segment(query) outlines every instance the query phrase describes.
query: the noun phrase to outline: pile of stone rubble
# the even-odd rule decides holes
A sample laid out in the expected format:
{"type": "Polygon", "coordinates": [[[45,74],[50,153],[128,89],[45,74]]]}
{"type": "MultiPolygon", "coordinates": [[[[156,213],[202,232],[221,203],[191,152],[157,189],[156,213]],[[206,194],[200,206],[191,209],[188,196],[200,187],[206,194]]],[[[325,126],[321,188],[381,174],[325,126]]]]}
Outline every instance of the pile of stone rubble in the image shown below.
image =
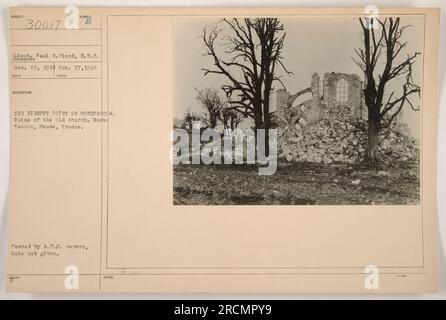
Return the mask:
{"type": "MultiPolygon", "coordinates": [[[[367,139],[367,124],[365,120],[355,118],[346,111],[341,109],[333,109],[321,120],[315,123],[307,124],[297,121],[283,123],[279,126],[278,133],[279,159],[283,159],[289,162],[303,162],[328,164],[337,163],[357,163],[365,158],[367,139]]],[[[392,125],[390,128],[381,130],[378,139],[378,154],[381,161],[390,164],[415,161],[419,158],[418,142],[396,125],[392,125]]]]}

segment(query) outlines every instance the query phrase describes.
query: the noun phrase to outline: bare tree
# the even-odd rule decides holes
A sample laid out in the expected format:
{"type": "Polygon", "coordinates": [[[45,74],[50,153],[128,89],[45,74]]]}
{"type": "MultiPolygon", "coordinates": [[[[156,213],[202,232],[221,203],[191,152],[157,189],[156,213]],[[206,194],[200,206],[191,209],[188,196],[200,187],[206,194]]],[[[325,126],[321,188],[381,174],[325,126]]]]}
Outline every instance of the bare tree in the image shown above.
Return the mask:
{"type": "MultiPolygon", "coordinates": [[[[204,74],[216,74],[224,76],[229,83],[221,86],[228,98],[232,109],[240,113],[245,117],[250,117],[254,120],[255,128],[263,128],[267,129],[271,128],[270,96],[275,81],[282,83],[276,71],[280,66],[286,73],[290,73],[283,64],[281,55],[284,43],[285,35],[283,24],[276,18],[258,18],[252,19],[248,18],[242,19],[232,18],[234,19],[224,19],[220,22],[228,28],[228,34],[221,36],[222,30],[216,26],[212,28],[205,28],[203,32],[203,39],[208,55],[213,57],[214,69],[203,68],[204,74]],[[219,43],[223,51],[217,49],[216,45],[219,40],[225,41],[219,43]]],[[[265,149],[268,153],[268,144],[265,149]]]]}
{"type": "Polygon", "coordinates": [[[201,121],[203,120],[201,116],[195,113],[190,112],[188,111],[183,118],[181,127],[185,129],[192,129],[193,127],[193,122],[197,121],[201,121]]]}
{"type": "Polygon", "coordinates": [[[201,103],[203,107],[206,111],[206,115],[204,119],[206,125],[213,129],[217,126],[217,122],[220,118],[220,116],[223,106],[225,105],[225,101],[219,96],[217,89],[213,88],[205,88],[201,89],[195,89],[197,93],[196,99],[201,103]]]}
{"type": "Polygon", "coordinates": [[[420,87],[413,82],[412,73],[412,66],[420,53],[416,52],[401,59],[403,52],[407,46],[407,41],[403,40],[404,31],[410,26],[400,26],[400,17],[395,18],[387,18],[382,21],[374,18],[359,19],[363,34],[363,47],[355,50],[357,57],[354,61],[364,71],[365,81],[364,95],[368,113],[368,133],[367,160],[371,162],[378,162],[377,152],[378,136],[381,129],[389,127],[406,104],[414,110],[418,111],[420,107],[415,105],[411,100],[412,96],[420,94],[420,87]],[[400,81],[402,76],[404,80],[400,92],[393,91],[389,92],[389,85],[393,80],[400,81]]]}
{"type": "Polygon", "coordinates": [[[240,113],[239,113],[232,109],[228,107],[223,107],[220,114],[220,119],[224,126],[224,129],[229,129],[233,130],[236,129],[243,119],[240,113]]]}

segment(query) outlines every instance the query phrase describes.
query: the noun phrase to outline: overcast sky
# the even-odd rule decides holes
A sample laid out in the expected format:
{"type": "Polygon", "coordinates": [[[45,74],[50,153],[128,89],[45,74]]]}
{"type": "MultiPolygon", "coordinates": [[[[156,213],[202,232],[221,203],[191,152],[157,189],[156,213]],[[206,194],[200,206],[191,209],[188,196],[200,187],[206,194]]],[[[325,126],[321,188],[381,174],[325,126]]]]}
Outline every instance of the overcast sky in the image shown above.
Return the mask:
{"type": "MultiPolygon", "coordinates": [[[[279,17],[284,26],[286,35],[283,51],[284,63],[294,74],[289,76],[283,73],[282,79],[289,92],[294,93],[309,86],[312,74],[317,71],[322,77],[324,73],[329,72],[355,73],[363,78],[361,71],[352,60],[355,48],[361,47],[361,28],[357,17],[347,16],[303,16],[293,17],[279,17]]],[[[219,19],[214,18],[188,17],[186,18],[176,18],[174,22],[174,116],[180,118],[188,111],[199,113],[204,111],[196,99],[196,93],[194,88],[213,87],[219,88],[226,80],[223,76],[210,74],[205,77],[201,68],[213,68],[213,58],[203,55],[206,51],[201,37],[205,26],[210,26],[218,23],[219,19]]],[[[415,52],[422,52],[424,16],[403,16],[401,20],[401,25],[412,25],[406,30],[405,38],[408,42],[407,50],[399,55],[404,57],[415,52]]],[[[409,124],[414,135],[418,138],[419,132],[419,112],[411,111],[409,107],[404,114],[404,118],[409,124]]],[[[414,82],[421,85],[421,74],[423,57],[419,57],[413,68],[414,82]]],[[[275,87],[280,88],[278,82],[275,87]]]]}

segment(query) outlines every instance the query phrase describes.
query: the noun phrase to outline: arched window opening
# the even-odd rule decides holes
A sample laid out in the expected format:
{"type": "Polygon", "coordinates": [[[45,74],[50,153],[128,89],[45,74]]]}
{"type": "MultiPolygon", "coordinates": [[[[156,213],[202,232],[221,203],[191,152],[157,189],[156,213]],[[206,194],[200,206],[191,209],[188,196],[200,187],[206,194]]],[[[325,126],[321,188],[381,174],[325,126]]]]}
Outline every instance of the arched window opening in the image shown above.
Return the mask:
{"type": "Polygon", "coordinates": [[[336,91],[336,98],[338,102],[347,102],[348,100],[348,83],[345,78],[341,78],[338,82],[337,84],[336,91]]]}
{"type": "Polygon", "coordinates": [[[319,82],[319,97],[322,98],[324,93],[324,83],[322,79],[319,82]]]}

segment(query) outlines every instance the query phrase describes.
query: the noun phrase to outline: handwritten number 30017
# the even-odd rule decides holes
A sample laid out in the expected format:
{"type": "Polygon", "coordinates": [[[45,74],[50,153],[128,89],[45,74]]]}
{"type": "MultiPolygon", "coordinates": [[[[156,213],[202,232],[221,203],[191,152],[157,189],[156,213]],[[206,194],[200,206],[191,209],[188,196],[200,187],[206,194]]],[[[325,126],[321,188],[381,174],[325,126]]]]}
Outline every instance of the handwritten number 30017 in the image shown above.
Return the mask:
{"type": "Polygon", "coordinates": [[[25,26],[25,29],[30,30],[57,30],[61,24],[61,20],[54,20],[50,21],[46,20],[41,20],[27,19],[27,22],[25,26]]]}

